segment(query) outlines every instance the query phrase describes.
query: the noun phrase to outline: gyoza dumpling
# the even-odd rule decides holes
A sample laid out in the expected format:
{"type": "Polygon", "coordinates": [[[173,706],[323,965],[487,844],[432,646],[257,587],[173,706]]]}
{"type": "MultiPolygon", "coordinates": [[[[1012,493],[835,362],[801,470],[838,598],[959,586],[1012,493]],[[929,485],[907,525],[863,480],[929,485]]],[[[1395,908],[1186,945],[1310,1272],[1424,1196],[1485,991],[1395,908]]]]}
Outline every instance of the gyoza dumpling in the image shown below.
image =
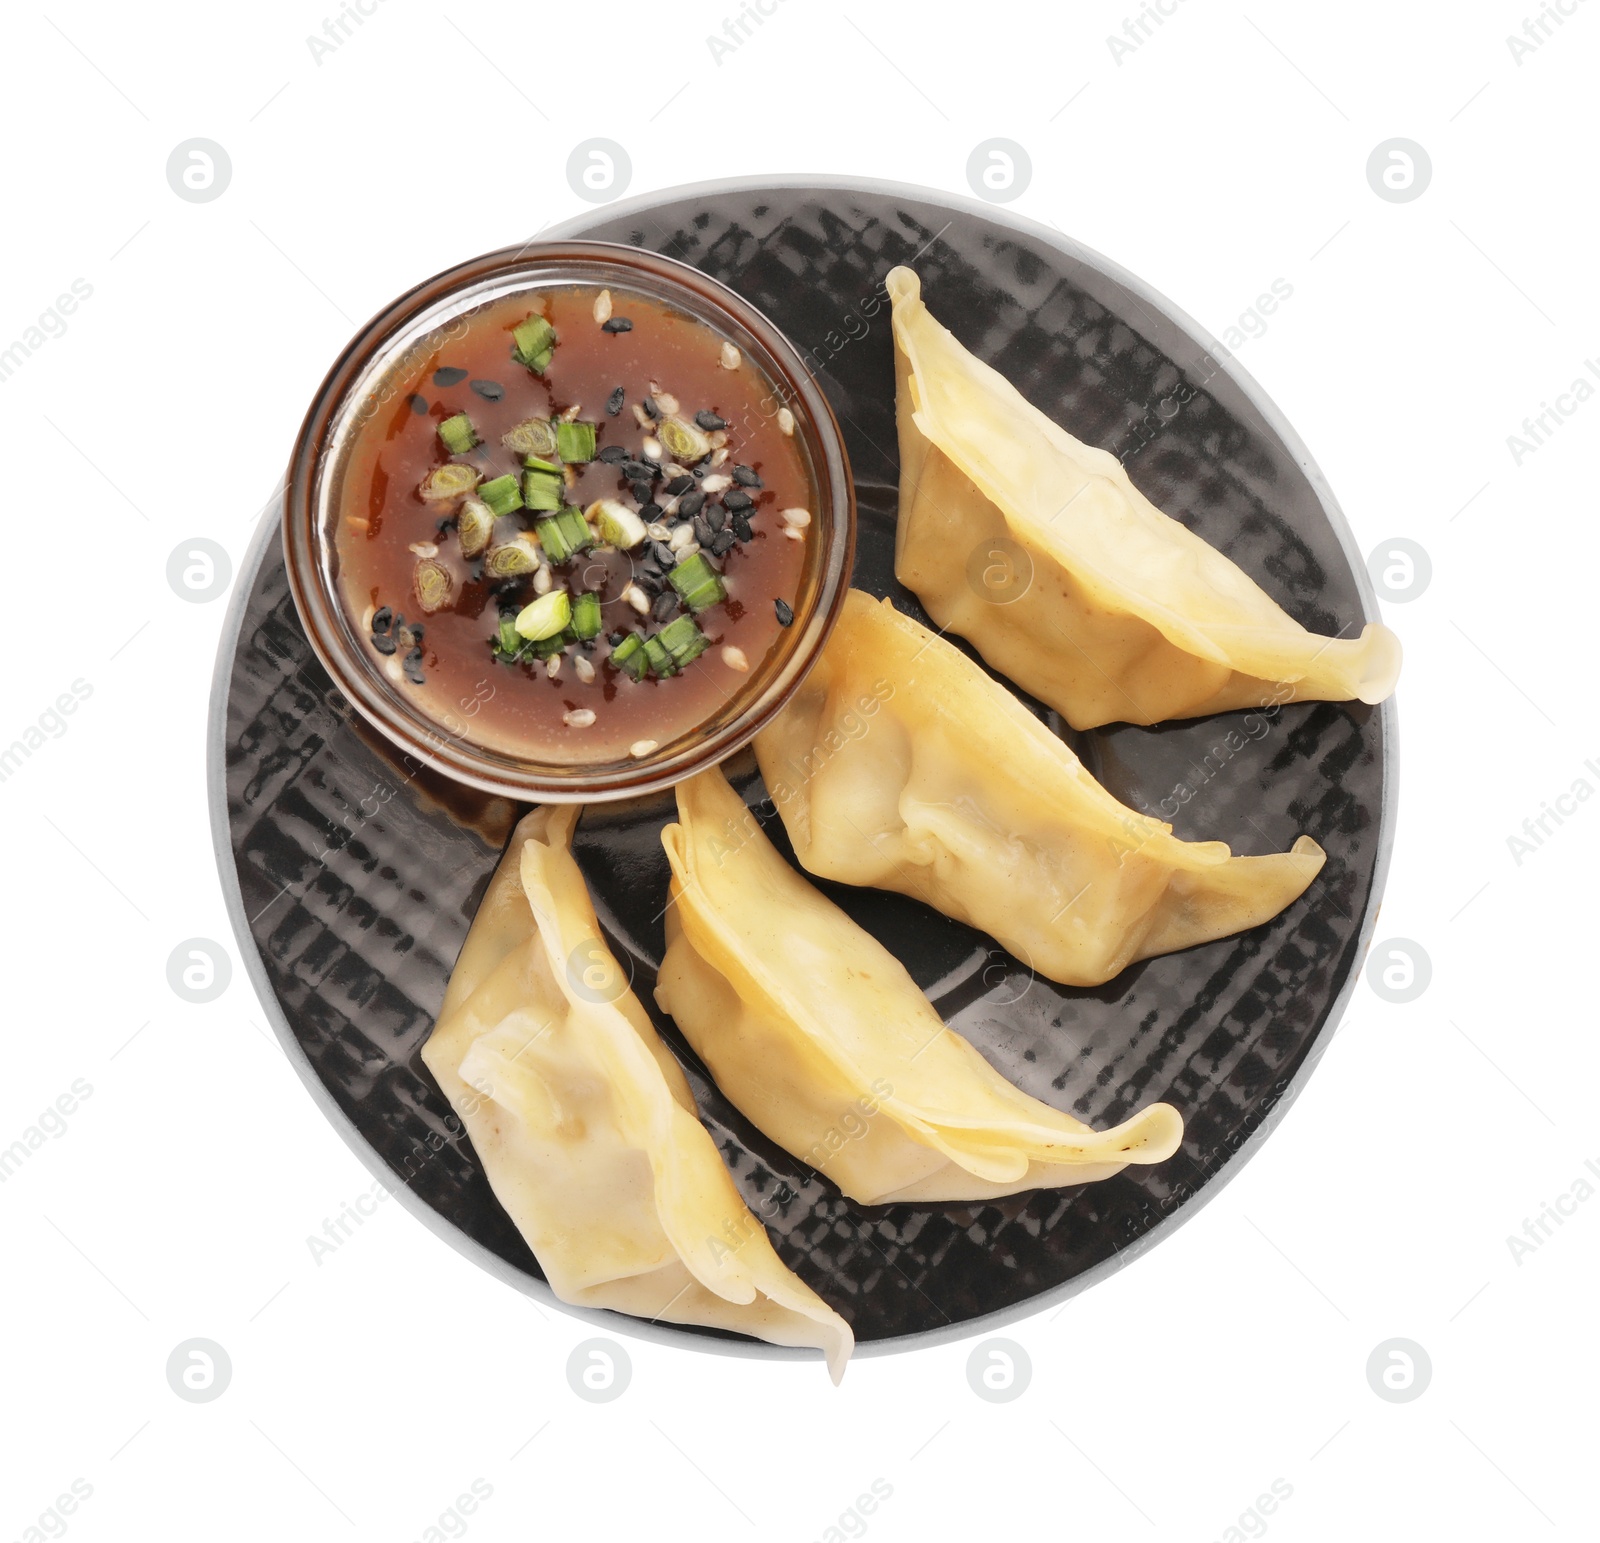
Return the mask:
{"type": "Polygon", "coordinates": [[[822,656],[792,700],[755,741],[758,763],[803,867],[823,878],[899,891],[990,934],[1032,969],[1068,985],[1097,986],[1135,961],[1235,933],[1267,921],[1301,895],[1323,866],[1325,855],[1314,839],[1302,835],[1288,854],[1234,857],[1223,841],[1186,842],[1172,835],[1171,826],[1121,804],[1089,775],[1071,749],[958,649],[884,602],[852,589],[822,656]]]}
{"type": "Polygon", "coordinates": [[[554,1293],[567,1303],[738,1331],[779,1344],[820,1347],[837,1382],[854,1343],[850,1327],[783,1264],[737,1190],[696,1110],[685,1077],[606,950],[584,881],[568,849],[578,807],[539,807],[519,824],[470,930],[423,1058],[468,1130],[496,1195],[534,1252],[554,1293]]]}
{"type": "Polygon", "coordinates": [[[1400,642],[1388,628],[1368,623],[1358,640],[1322,638],[1300,626],[1236,565],[1140,494],[1116,456],[1081,443],[1034,407],[999,373],[970,354],[926,309],[915,272],[900,266],[887,275],[893,310],[901,471],[896,572],[940,625],[969,639],[992,666],[1082,729],[1118,721],[1142,724],[1303,699],[1382,701],[1393,691],[1400,665],[1400,642]],[[1003,580],[991,595],[984,575],[992,571],[1003,580]]]}
{"type": "Polygon", "coordinates": [[[655,991],[730,1100],[768,1136],[860,1202],[975,1200],[1110,1177],[1128,1163],[1160,1163],[1175,1151],[1183,1135],[1181,1118],[1168,1104],[1154,1103],[1114,1129],[1100,1133],[1012,1086],[940,1018],[898,960],[783,860],[718,770],[711,770],[677,786],[679,823],[666,826],[662,838],[673,872],[667,923],[668,946],[655,991]]]}

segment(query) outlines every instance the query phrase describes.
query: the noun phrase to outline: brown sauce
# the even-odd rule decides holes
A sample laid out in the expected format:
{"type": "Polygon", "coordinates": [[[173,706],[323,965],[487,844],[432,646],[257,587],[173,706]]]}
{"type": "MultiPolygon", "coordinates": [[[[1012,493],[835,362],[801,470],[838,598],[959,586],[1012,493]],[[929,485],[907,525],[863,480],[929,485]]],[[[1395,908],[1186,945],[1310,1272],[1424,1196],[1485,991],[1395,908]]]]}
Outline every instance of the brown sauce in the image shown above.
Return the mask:
{"type": "MultiPolygon", "coordinates": [[[[340,591],[351,622],[389,676],[444,730],[491,750],[567,766],[623,760],[641,740],[668,746],[712,717],[755,676],[784,633],[776,602],[794,603],[815,525],[803,527],[803,541],[785,536],[779,510],[817,508],[802,449],[759,404],[777,400],[772,384],[745,359],[733,370],[723,365],[723,339],[705,323],[642,295],[612,289],[613,317],[631,320],[632,330],[606,332],[595,319],[596,288],[541,289],[492,303],[465,319],[363,427],[346,469],[337,536],[340,591]],[[647,432],[634,415],[655,384],[679,404],[677,416],[692,423],[704,411],[724,420],[725,445],[686,470],[699,483],[747,468],[757,479],[705,495],[701,519],[720,509],[722,530],[736,533],[722,554],[703,547],[728,596],[694,618],[711,645],[675,675],[636,680],[609,660],[614,640],[633,631],[655,634],[681,611],[643,616],[623,596],[629,582],[673,592],[660,579],[667,565],[649,542],[630,551],[598,546],[550,569],[553,586],[600,597],[601,633],[592,641],[568,641],[553,679],[544,660],[502,663],[493,647],[502,614],[514,615],[537,596],[531,574],[497,581],[461,552],[457,519],[462,500],[428,502],[418,490],[432,471],[452,461],[471,466],[484,481],[523,470],[524,456],[500,443],[504,434],[529,418],[557,419],[576,405],[579,420],[596,425],[596,454],[618,446],[637,467],[647,432]],[[512,331],[532,313],[546,317],[558,338],[543,375],[512,358],[512,331]],[[430,547],[452,581],[447,603],[428,614],[421,608],[416,574],[430,547]],[[453,456],[438,435],[439,424],[465,412],[482,443],[453,456]],[[371,627],[385,609],[400,647],[382,655],[371,627]],[[606,406],[620,385],[625,401],[615,415],[606,406]],[[593,681],[582,680],[579,656],[592,668],[593,681]]],[[[673,512],[660,475],[642,503],[622,465],[598,459],[577,465],[562,498],[579,509],[612,498],[672,531],[691,522],[673,512]]],[[[548,515],[522,509],[495,521],[495,546],[548,515]]]]}

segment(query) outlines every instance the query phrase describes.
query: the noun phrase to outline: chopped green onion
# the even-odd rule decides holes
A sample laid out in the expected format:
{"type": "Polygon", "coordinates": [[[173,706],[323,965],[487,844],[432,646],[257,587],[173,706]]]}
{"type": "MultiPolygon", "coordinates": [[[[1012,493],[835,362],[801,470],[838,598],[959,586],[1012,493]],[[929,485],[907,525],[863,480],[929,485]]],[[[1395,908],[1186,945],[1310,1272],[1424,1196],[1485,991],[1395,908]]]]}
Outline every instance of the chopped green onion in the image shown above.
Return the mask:
{"type": "Polygon", "coordinates": [[[573,606],[571,628],[578,640],[592,639],[600,633],[602,622],[600,601],[597,593],[587,592],[578,596],[573,606]]]}
{"type": "Polygon", "coordinates": [[[513,451],[528,456],[541,457],[555,454],[557,443],[557,431],[555,423],[543,418],[532,418],[516,425],[502,437],[502,444],[513,451]]]}
{"type": "Polygon", "coordinates": [[[681,668],[700,656],[711,645],[691,616],[678,616],[664,627],[659,634],[660,641],[670,654],[675,664],[681,668]]]}
{"type": "Polygon", "coordinates": [[[707,435],[695,425],[675,416],[669,416],[663,419],[656,431],[661,443],[674,460],[689,466],[710,454],[711,444],[707,435]]]}
{"type": "Polygon", "coordinates": [[[565,589],[553,589],[547,594],[540,596],[522,610],[515,619],[515,630],[524,639],[534,643],[552,637],[564,631],[571,620],[572,608],[569,595],[565,589]]]}
{"type": "Polygon", "coordinates": [[[569,629],[526,645],[528,649],[535,658],[543,660],[563,651],[567,644],[573,640],[569,629]]]}
{"type": "Polygon", "coordinates": [[[506,613],[500,617],[496,642],[496,651],[507,656],[516,656],[520,651],[524,641],[516,631],[514,614],[506,613]]]}
{"type": "Polygon", "coordinates": [[[522,507],[522,499],[519,491],[517,478],[512,474],[505,474],[481,485],[479,495],[496,516],[503,516],[514,512],[522,507]]]}
{"type": "Polygon", "coordinates": [[[519,539],[489,550],[485,559],[485,573],[492,578],[505,578],[521,576],[536,571],[539,566],[539,552],[531,539],[519,539]]]}
{"type": "Polygon", "coordinates": [[[691,611],[697,614],[725,599],[727,592],[722,577],[711,565],[705,554],[697,552],[674,567],[668,577],[673,588],[691,611]]]}
{"type": "Polygon", "coordinates": [[[531,470],[561,475],[562,469],[560,465],[541,458],[537,455],[529,454],[524,457],[524,467],[531,470]]]}
{"type": "Polygon", "coordinates": [[[461,496],[477,486],[481,473],[473,467],[458,463],[448,463],[437,468],[424,478],[418,490],[421,497],[426,501],[447,501],[461,496]]]}
{"type": "Polygon", "coordinates": [[[455,583],[451,574],[444,565],[433,559],[422,559],[416,565],[414,571],[414,587],[423,612],[430,614],[445,605],[450,598],[455,583]]]}
{"type": "Polygon", "coordinates": [[[645,639],[639,631],[633,631],[611,650],[610,658],[612,663],[628,672],[634,680],[641,681],[649,669],[649,662],[645,652],[645,639]]]}
{"type": "Polygon", "coordinates": [[[457,522],[458,538],[462,555],[469,558],[477,557],[485,550],[492,535],[495,515],[492,510],[478,497],[468,497],[463,503],[457,522]]]}
{"type": "Polygon", "coordinates": [[[521,494],[524,505],[531,510],[552,512],[560,509],[563,503],[564,483],[562,473],[557,469],[547,470],[524,470],[521,486],[521,494]]]}
{"type": "Polygon", "coordinates": [[[590,461],[594,459],[596,444],[596,424],[588,422],[559,422],[557,428],[558,454],[562,460],[570,463],[590,461]]]}
{"type": "Polygon", "coordinates": [[[543,548],[553,563],[564,563],[577,553],[587,549],[593,544],[593,534],[584,518],[583,512],[574,506],[566,506],[552,518],[539,521],[536,528],[543,548]]]}
{"type": "Polygon", "coordinates": [[[645,638],[643,646],[645,655],[651,669],[658,677],[665,678],[677,673],[677,667],[670,652],[657,635],[645,638]]]}
{"type": "Polygon", "coordinates": [[[438,425],[438,436],[450,453],[459,454],[469,451],[480,442],[469,416],[463,412],[445,420],[438,425]]]}
{"type": "Polygon", "coordinates": [[[548,366],[551,350],[556,340],[555,330],[544,317],[531,315],[513,330],[513,356],[520,362],[540,373],[548,366]]]}
{"type": "Polygon", "coordinates": [[[587,518],[593,521],[602,540],[613,546],[626,550],[636,547],[646,539],[647,533],[643,519],[626,505],[615,499],[601,499],[590,505],[586,511],[587,518]]]}

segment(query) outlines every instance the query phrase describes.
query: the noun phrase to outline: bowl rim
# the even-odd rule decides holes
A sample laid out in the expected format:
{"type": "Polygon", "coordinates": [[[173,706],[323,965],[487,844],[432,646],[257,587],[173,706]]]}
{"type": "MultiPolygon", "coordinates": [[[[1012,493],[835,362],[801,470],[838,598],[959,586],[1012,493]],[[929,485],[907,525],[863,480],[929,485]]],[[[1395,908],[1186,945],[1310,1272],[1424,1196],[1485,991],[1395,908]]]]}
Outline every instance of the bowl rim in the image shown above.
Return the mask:
{"type": "Polygon", "coordinates": [[[367,722],[406,754],[456,782],[523,802],[606,802],[657,793],[739,752],[786,705],[817,661],[844,605],[854,561],[856,516],[854,484],[842,433],[830,404],[793,342],[758,307],[712,276],[677,259],[617,242],[551,237],[493,249],[437,272],[385,304],[348,339],[314,393],[293,444],[283,488],[282,537],[291,595],[311,647],[335,685],[367,722]],[[326,558],[329,537],[322,504],[334,446],[353,449],[362,427],[352,421],[395,365],[395,353],[482,302],[509,292],[524,273],[531,284],[581,265],[613,265],[619,289],[632,274],[643,288],[665,289],[721,314],[767,354],[777,373],[771,384],[783,405],[793,404],[816,482],[816,529],[821,538],[814,603],[788,630],[778,664],[733,691],[712,733],[699,723],[659,752],[631,761],[546,768],[480,747],[414,703],[361,652],[340,596],[331,592],[326,558]]]}
{"type": "MultiPolygon", "coordinates": [[[[608,1334],[719,1355],[778,1361],[822,1360],[821,1350],[776,1345],[747,1337],[723,1338],[564,1302],[547,1285],[492,1253],[397,1178],[318,1076],[276,996],[251,932],[234,855],[226,789],[227,711],[233,664],[250,595],[277,526],[281,487],[268,500],[230,598],[221,633],[207,726],[207,785],[213,844],[228,914],[252,984],[291,1064],[330,1123],[364,1166],[412,1215],[465,1259],[535,1302],[608,1334]]],[[[1398,709],[1393,695],[1376,709],[1382,726],[1382,796],[1372,880],[1347,974],[1309,1051],[1279,1098],[1245,1140],[1204,1182],[1126,1249],[1047,1291],[961,1322],[857,1344],[852,1358],[864,1359],[953,1344],[987,1335],[1061,1305],[1132,1264],[1209,1204],[1260,1150],[1306,1085],[1339,1029],[1372,944],[1391,862],[1398,803],[1398,709]]],[[[641,213],[694,197],[741,191],[856,192],[904,199],[977,217],[1042,242],[1116,282],[1199,344],[1212,334],[1147,282],[1057,229],[998,206],[936,188],[885,179],[800,173],[714,179],[676,185],[576,213],[547,232],[554,237],[579,234],[602,219],[641,213]]],[[[1378,602],[1355,538],[1322,471],[1283,412],[1229,351],[1217,363],[1301,467],[1347,560],[1362,604],[1363,620],[1379,620],[1378,602]]]]}

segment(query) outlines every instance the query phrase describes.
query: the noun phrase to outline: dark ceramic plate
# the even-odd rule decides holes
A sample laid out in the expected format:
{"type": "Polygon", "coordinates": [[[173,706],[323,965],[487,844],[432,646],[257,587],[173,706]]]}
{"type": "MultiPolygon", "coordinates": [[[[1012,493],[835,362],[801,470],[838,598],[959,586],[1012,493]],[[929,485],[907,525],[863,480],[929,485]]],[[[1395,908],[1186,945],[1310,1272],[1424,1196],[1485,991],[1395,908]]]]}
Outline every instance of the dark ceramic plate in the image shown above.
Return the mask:
{"type": "MultiPolygon", "coordinates": [[[[903,897],[824,884],[823,889],[901,958],[952,1026],[1027,1092],[1102,1128],[1157,1098],[1172,1102],[1187,1122],[1180,1154],[1100,1184],[973,1205],[859,1207],[763,1138],[720,1095],[651,998],[668,872],[657,834],[671,812],[668,798],[589,809],[575,846],[614,949],[633,966],[636,989],[686,1066],[703,1114],[749,1203],[778,1193],[772,1238],[783,1259],[851,1322],[862,1350],[902,1348],[988,1329],[1089,1284],[1146,1249],[1238,1169],[1306,1079],[1354,982],[1378,905],[1393,818],[1393,709],[1312,702],[1243,728],[1243,715],[1067,736],[1092,771],[1123,801],[1151,810],[1177,794],[1179,836],[1227,839],[1239,853],[1281,851],[1308,831],[1329,856],[1310,892],[1266,927],[1132,967],[1100,990],[1071,990],[1035,978],[988,939],[903,897]]],[[[1209,354],[1200,331],[1139,282],[1057,234],[919,189],[787,183],[687,189],[611,208],[559,232],[644,245],[704,268],[760,306],[809,357],[844,427],[863,513],[855,584],[923,615],[892,574],[896,466],[891,349],[880,283],[894,264],[915,261],[932,311],[1054,419],[1121,455],[1140,488],[1240,564],[1304,625],[1351,636],[1375,610],[1345,524],[1305,449],[1253,383],[1209,354]],[[1180,381],[1195,393],[1174,411],[1180,381]]],[[[346,1140],[443,1236],[502,1278],[549,1301],[536,1261],[494,1199],[472,1147],[450,1135],[448,1106],[419,1059],[459,948],[516,813],[510,805],[420,775],[351,712],[312,657],[288,595],[273,509],[241,578],[221,654],[213,704],[211,782],[217,849],[242,951],[289,1054],[346,1140]]],[[[590,1313],[616,1331],[768,1355],[797,1354],[722,1334],[590,1313]]],[[[748,752],[729,767],[749,800],[762,793],[748,752]]]]}

